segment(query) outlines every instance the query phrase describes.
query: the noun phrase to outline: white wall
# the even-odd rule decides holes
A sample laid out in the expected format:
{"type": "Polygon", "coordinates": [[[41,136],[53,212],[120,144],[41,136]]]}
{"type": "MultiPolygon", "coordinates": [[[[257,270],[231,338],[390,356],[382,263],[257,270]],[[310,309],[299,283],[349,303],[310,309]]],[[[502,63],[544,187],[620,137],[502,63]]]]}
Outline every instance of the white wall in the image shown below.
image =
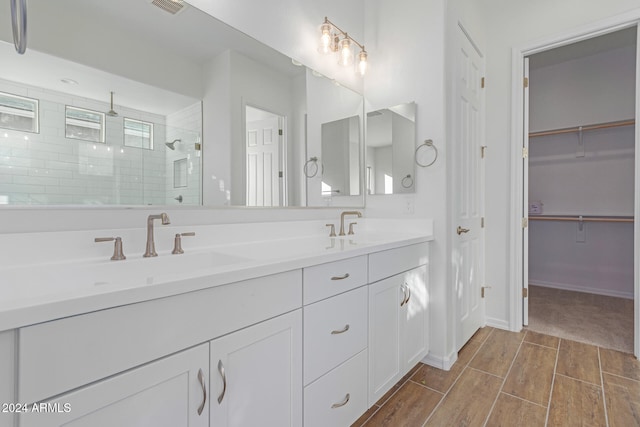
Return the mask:
{"type": "Polygon", "coordinates": [[[633,119],[635,114],[635,93],[631,89],[635,87],[636,50],[635,46],[628,46],[594,54],[589,56],[539,68],[531,68],[529,97],[530,103],[530,126],[530,132],[633,119]]]}
{"type": "Polygon", "coordinates": [[[639,8],[637,0],[614,0],[603,2],[589,2],[545,0],[534,2],[523,0],[487,0],[481,13],[485,22],[486,34],[487,80],[486,103],[487,114],[486,125],[486,139],[488,147],[486,162],[487,176],[486,220],[487,251],[486,266],[486,283],[492,287],[490,295],[486,300],[487,316],[501,322],[517,321],[510,318],[510,252],[519,249],[510,247],[510,231],[511,155],[514,143],[511,139],[511,48],[529,44],[539,39],[553,36],[618,14],[639,8]]]}

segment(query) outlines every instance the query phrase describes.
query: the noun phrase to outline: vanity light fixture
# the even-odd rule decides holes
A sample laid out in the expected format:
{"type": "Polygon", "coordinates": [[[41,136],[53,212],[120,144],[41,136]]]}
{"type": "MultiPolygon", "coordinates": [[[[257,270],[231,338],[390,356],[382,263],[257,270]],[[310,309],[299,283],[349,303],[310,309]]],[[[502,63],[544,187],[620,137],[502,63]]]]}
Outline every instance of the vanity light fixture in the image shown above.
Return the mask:
{"type": "Polygon", "coordinates": [[[321,34],[318,51],[323,54],[338,53],[339,57],[338,63],[343,66],[347,67],[353,65],[354,57],[353,45],[357,46],[360,50],[358,57],[358,71],[363,77],[366,72],[368,67],[368,56],[364,46],[348,35],[349,34],[338,27],[325,17],[323,23],[320,28],[321,34]]]}

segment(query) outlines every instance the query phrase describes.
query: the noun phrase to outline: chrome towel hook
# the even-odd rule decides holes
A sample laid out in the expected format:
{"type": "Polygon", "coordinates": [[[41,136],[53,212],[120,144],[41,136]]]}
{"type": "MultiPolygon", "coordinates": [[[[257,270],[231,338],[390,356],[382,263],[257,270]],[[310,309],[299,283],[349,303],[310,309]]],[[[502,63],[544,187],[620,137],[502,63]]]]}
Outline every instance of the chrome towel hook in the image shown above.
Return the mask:
{"type": "Polygon", "coordinates": [[[19,54],[25,54],[27,43],[27,11],[26,0],[10,0],[12,25],[14,45],[16,50],[19,54]]]}

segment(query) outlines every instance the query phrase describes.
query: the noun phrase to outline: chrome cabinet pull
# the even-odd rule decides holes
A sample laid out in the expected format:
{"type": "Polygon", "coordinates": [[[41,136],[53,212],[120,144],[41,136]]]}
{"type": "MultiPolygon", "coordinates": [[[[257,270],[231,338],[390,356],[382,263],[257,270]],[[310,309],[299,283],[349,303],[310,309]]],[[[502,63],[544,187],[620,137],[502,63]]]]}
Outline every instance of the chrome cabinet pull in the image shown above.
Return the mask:
{"type": "Polygon", "coordinates": [[[456,231],[458,235],[460,235],[464,233],[466,233],[470,231],[470,229],[463,228],[460,226],[458,226],[456,231]]]}
{"type": "Polygon", "coordinates": [[[350,327],[349,323],[348,325],[347,323],[344,328],[341,330],[334,330],[330,333],[333,335],[337,334],[341,334],[348,331],[350,327]]]}
{"type": "Polygon", "coordinates": [[[333,404],[331,407],[333,409],[341,407],[345,405],[349,402],[350,398],[350,394],[348,392],[342,402],[333,404]]]}
{"type": "Polygon", "coordinates": [[[409,286],[405,284],[405,288],[406,288],[408,292],[408,296],[405,302],[405,304],[408,304],[411,297],[411,290],[409,286]]]}
{"type": "Polygon", "coordinates": [[[337,276],[331,277],[331,280],[342,280],[347,278],[350,277],[349,273],[347,273],[342,276],[337,276]]]}
{"type": "Polygon", "coordinates": [[[405,285],[401,285],[400,287],[402,290],[403,294],[403,298],[400,304],[401,307],[404,306],[407,300],[407,297],[405,285]]]}
{"type": "Polygon", "coordinates": [[[202,413],[207,400],[207,396],[206,387],[204,380],[204,375],[202,369],[199,369],[197,377],[200,384],[202,388],[203,396],[203,400],[199,407],[197,411],[198,415],[201,415],[202,413]]]}
{"type": "Polygon", "coordinates": [[[218,403],[221,404],[226,392],[227,383],[226,382],[226,376],[224,368],[224,366],[221,360],[219,360],[218,366],[218,370],[222,378],[223,382],[223,390],[219,396],[218,397],[218,403]]]}

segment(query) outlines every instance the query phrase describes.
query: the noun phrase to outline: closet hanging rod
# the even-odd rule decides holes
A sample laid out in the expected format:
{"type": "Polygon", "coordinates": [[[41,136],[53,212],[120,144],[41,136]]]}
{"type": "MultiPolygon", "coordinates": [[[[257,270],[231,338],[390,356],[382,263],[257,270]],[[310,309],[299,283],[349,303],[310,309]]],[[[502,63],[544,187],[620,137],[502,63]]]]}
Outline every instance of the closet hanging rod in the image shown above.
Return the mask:
{"type": "Polygon", "coordinates": [[[551,221],[555,221],[594,222],[616,222],[633,223],[635,218],[631,217],[618,217],[594,216],[590,217],[568,216],[529,216],[529,220],[551,221]]]}
{"type": "MultiPolygon", "coordinates": [[[[604,123],[585,126],[581,127],[582,131],[584,131],[600,129],[635,125],[635,120],[624,120],[626,121],[621,121],[604,123]]],[[[554,130],[534,132],[529,133],[529,138],[544,136],[578,132],[580,129],[580,127],[573,127],[571,128],[560,129],[554,130]]]]}

